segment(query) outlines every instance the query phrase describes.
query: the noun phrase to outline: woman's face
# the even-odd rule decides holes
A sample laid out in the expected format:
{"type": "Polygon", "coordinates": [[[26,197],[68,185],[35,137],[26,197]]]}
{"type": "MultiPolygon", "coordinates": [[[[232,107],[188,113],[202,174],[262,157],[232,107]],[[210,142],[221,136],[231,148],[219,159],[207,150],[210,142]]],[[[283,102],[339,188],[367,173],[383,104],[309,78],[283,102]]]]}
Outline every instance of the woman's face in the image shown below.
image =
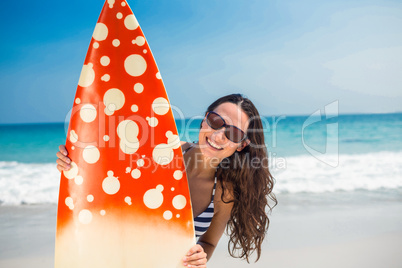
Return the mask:
{"type": "MultiPolygon", "coordinates": [[[[204,156],[210,158],[216,158],[220,160],[233,154],[236,150],[241,151],[247,144],[246,140],[241,143],[235,143],[229,140],[225,135],[225,128],[215,130],[210,127],[206,121],[206,118],[204,118],[199,135],[199,143],[200,149],[204,156]]],[[[247,115],[240,107],[235,104],[227,102],[219,105],[214,111],[222,117],[227,125],[232,125],[237,127],[246,133],[248,127],[249,119],[247,115]]]]}

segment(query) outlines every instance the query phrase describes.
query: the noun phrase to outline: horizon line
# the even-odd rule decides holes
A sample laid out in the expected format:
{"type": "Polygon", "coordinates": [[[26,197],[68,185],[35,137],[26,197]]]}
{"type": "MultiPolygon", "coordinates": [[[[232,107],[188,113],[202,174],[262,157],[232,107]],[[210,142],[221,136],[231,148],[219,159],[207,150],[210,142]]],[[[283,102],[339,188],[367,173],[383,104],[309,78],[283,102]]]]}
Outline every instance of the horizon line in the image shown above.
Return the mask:
{"type": "MultiPolygon", "coordinates": [[[[0,121],[0,126],[13,125],[24,125],[53,124],[64,124],[67,122],[59,121],[49,121],[45,122],[21,122],[5,123],[1,123],[0,121]]],[[[357,113],[359,112],[353,113],[339,113],[338,116],[362,115],[376,115],[397,114],[402,114],[402,111],[398,111],[396,112],[388,112],[380,113],[382,112],[374,113],[376,112],[370,113],[357,113]]],[[[261,115],[261,117],[272,117],[285,116],[283,115],[290,117],[308,117],[312,115],[313,114],[301,114],[303,115],[287,114],[274,114],[272,115],[261,115]]],[[[191,117],[187,117],[183,120],[191,119],[191,117]]],[[[174,119],[176,120],[174,121],[178,120],[180,119],[174,119]]],[[[334,114],[329,114],[332,115],[334,114]]]]}

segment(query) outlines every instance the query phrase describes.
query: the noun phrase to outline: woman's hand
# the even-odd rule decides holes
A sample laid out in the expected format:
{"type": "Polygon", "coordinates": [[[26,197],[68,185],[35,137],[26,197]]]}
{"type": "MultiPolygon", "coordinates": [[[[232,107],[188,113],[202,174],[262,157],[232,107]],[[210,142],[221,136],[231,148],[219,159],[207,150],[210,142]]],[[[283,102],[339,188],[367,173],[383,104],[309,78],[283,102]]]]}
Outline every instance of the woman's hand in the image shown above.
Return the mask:
{"type": "Polygon", "coordinates": [[[68,156],[67,158],[68,153],[64,145],[60,145],[59,148],[59,152],[56,154],[58,158],[56,161],[58,165],[57,164],[57,168],[60,172],[69,170],[71,167],[70,162],[71,164],[71,160],[68,156]]]}
{"type": "Polygon", "coordinates": [[[203,247],[201,245],[197,244],[191,248],[187,254],[183,259],[183,265],[189,267],[195,267],[206,268],[207,259],[207,255],[204,251],[203,247]]]}

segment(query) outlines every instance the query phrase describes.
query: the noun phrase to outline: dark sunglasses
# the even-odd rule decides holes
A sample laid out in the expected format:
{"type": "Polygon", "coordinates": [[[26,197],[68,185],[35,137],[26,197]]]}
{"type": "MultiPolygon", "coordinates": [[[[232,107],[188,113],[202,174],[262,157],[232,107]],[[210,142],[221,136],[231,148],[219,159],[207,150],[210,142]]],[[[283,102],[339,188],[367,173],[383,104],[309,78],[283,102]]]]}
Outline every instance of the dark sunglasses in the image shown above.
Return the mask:
{"type": "Polygon", "coordinates": [[[231,141],[235,143],[240,143],[246,139],[247,137],[245,133],[242,130],[235,126],[231,125],[227,125],[224,119],[218,114],[212,111],[211,111],[207,113],[206,117],[206,121],[209,126],[213,129],[216,130],[220,129],[224,127],[225,129],[224,135],[231,141]]]}

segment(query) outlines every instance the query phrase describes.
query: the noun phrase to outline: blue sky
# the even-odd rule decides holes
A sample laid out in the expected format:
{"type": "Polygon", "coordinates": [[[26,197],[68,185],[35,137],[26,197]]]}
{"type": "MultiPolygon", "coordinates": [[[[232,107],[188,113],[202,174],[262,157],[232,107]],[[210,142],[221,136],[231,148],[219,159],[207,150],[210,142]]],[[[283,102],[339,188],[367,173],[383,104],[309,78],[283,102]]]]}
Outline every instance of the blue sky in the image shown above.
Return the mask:
{"type": "MultiPolygon", "coordinates": [[[[253,1],[225,0],[172,0],[168,1],[146,0],[141,1],[127,0],[140,24],[155,57],[164,80],[171,103],[176,106],[188,117],[201,114],[212,101],[223,95],[235,92],[243,93],[254,102],[262,115],[308,115],[335,101],[339,102],[339,113],[373,113],[402,112],[402,2],[377,0],[283,1],[257,0],[253,1]]],[[[2,36],[0,46],[0,123],[45,122],[63,122],[72,105],[78,80],[91,36],[103,4],[104,0],[66,1],[20,1],[5,1],[0,10],[0,32],[2,36]]]]}

